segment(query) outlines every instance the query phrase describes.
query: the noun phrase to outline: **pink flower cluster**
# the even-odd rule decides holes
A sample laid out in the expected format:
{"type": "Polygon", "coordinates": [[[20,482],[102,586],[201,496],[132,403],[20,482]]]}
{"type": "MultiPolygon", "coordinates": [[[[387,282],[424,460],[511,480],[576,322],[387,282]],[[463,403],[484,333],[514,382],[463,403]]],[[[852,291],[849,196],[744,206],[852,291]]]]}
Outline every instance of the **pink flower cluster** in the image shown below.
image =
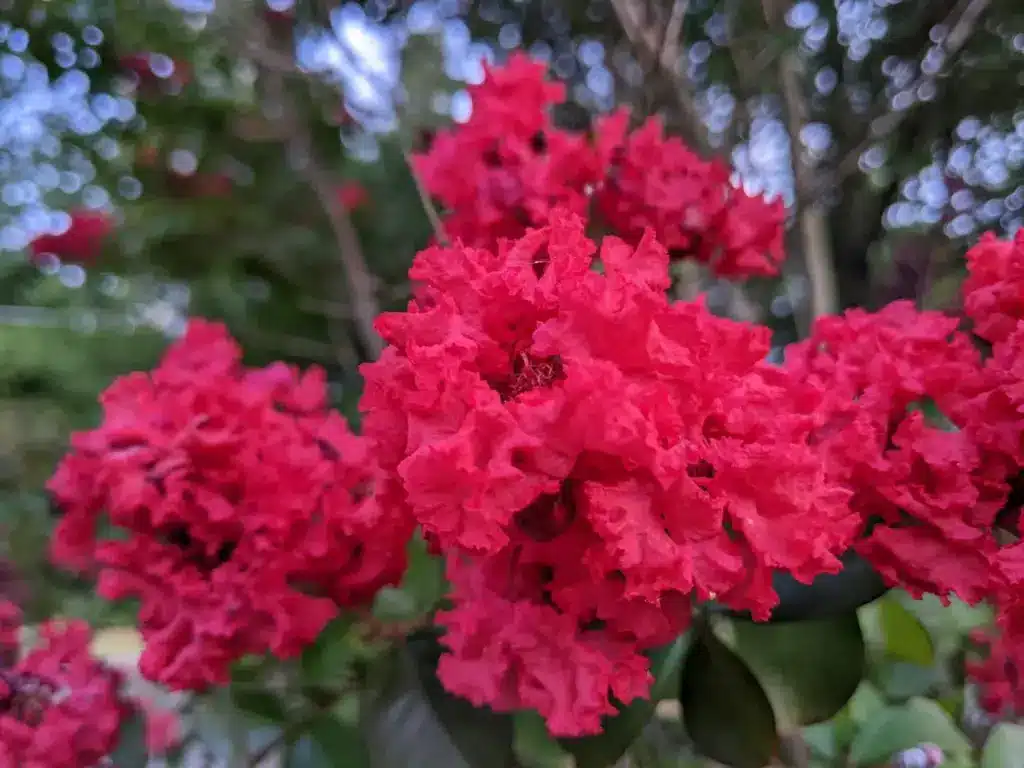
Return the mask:
{"type": "MultiPolygon", "coordinates": [[[[337,611],[366,603],[403,574],[405,545],[417,526],[447,566],[451,604],[436,617],[446,631],[438,676],[449,691],[496,710],[535,709],[557,736],[599,733],[603,717],[650,690],[649,652],[687,628],[695,602],[711,600],[766,620],[779,600],[772,578],[782,571],[805,583],[841,568],[840,555],[856,550],[889,582],[913,593],[996,601],[1000,615],[999,664],[1024,665],[1024,543],[1001,547],[993,529],[1019,523],[1011,492],[1024,468],[1024,233],[1009,241],[986,236],[970,253],[964,303],[974,334],[952,318],[903,303],[818,320],[809,338],[788,348],[783,366],[768,364],[770,330],[713,316],[702,303],[670,301],[670,260],[693,257],[728,278],[775,273],[782,260],[783,209],[734,188],[724,166],[700,159],[651,121],[631,133],[625,112],[600,120],[592,137],[558,129],[548,110],[565,95],[537,64],[518,54],[472,89],[474,112],[468,124],[440,134],[416,164],[430,192],[444,204],[451,246],[433,245],[417,255],[409,274],[416,291],[406,310],[381,316],[376,327],[390,346],[364,369],[363,434],[357,437],[326,403],[324,374],[277,365],[251,370],[223,327],[196,319],[153,371],[121,378],[102,395],[103,424],[78,435],[49,486],[64,512],[53,541],[53,557],[68,567],[98,570],[101,595],[141,600],[142,672],[175,689],[200,689],[227,681],[231,662],[251,653],[291,658],[309,646],[337,611]],[[598,244],[587,233],[613,230],[598,244]]],[[[985,700],[992,707],[1010,706],[1002,688],[989,688],[985,700]]]]}
{"type": "Polygon", "coordinates": [[[104,422],[100,428],[72,436],[72,449],[48,486],[64,512],[53,538],[52,553],[58,563],[77,568],[99,567],[99,593],[108,599],[139,598],[139,627],[147,644],[139,665],[143,674],[174,689],[198,689],[227,681],[229,664],[247,654],[297,655],[342,608],[367,602],[380,587],[400,579],[411,525],[382,507],[374,491],[377,475],[366,441],[352,434],[340,414],[327,408],[323,371],[301,373],[280,363],[260,370],[243,367],[239,348],[220,325],[194,320],[183,339],[173,345],[155,371],[124,376],[103,393],[104,422]],[[119,536],[97,534],[113,529],[119,536]]]}
{"type": "Polygon", "coordinates": [[[428,152],[415,159],[428,191],[446,207],[444,224],[447,234],[469,246],[495,248],[500,238],[516,238],[532,227],[545,225],[555,209],[566,209],[592,220],[597,229],[610,230],[635,247],[649,227],[674,258],[691,258],[708,264],[717,275],[733,278],[777,274],[782,259],[785,212],[782,202],[753,197],[731,184],[729,169],[719,162],[700,159],[677,138],[664,138],[659,120],[650,119],[636,131],[629,132],[629,114],[624,109],[597,121],[592,138],[556,127],[549,109],[564,100],[565,86],[545,80],[545,66],[517,52],[503,67],[489,67],[484,83],[470,88],[474,111],[466,124],[436,135],[428,152]]]}
{"type": "Polygon", "coordinates": [[[419,254],[409,275],[420,287],[407,312],[382,316],[377,326],[390,344],[379,361],[365,367],[364,430],[375,438],[391,498],[414,517],[447,558],[454,608],[438,619],[448,630],[439,674],[447,689],[502,710],[528,706],[544,714],[553,733],[570,736],[596,732],[615,704],[645,695],[650,682],[644,650],[666,643],[687,626],[692,594],[766,617],[778,599],[770,583],[775,569],[787,570],[803,580],[835,570],[859,523],[848,504],[849,492],[827,474],[810,439],[815,423],[811,413],[775,410],[778,402],[813,400],[823,395],[764,363],[769,332],[712,316],[701,304],[671,303],[667,298],[669,253],[649,234],[635,247],[610,236],[598,252],[576,214],[554,212],[549,225],[491,250],[466,247],[432,248],[419,254]]]}
{"type": "Polygon", "coordinates": [[[83,622],[51,622],[42,626],[40,642],[23,654],[21,648],[21,611],[11,602],[0,602],[0,649],[14,658],[0,669],[0,768],[93,768],[102,763],[117,747],[122,728],[133,713],[142,713],[147,719],[147,743],[152,754],[160,754],[174,743],[176,722],[171,713],[152,711],[145,705],[123,695],[121,674],[93,657],[90,652],[91,632],[83,622]]]}

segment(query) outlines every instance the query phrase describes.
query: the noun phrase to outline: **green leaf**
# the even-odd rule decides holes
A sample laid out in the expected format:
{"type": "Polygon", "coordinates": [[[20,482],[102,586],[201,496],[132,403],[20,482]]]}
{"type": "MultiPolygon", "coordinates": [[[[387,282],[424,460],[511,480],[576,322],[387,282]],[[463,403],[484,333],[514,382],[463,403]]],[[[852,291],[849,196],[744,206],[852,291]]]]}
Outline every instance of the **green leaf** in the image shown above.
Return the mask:
{"type": "Polygon", "coordinates": [[[684,659],[689,651],[693,640],[693,635],[689,631],[679,637],[672,643],[655,650],[648,654],[651,660],[651,670],[654,677],[651,693],[651,701],[656,702],[676,697],[679,690],[684,659]]]}
{"type": "Polygon", "coordinates": [[[851,766],[870,766],[886,762],[897,752],[926,742],[935,744],[952,758],[969,755],[971,751],[971,745],[946,712],[935,702],[929,699],[915,698],[903,705],[886,707],[865,722],[851,744],[848,759],[851,766]]]}
{"type": "Polygon", "coordinates": [[[430,554],[421,535],[417,534],[411,540],[407,548],[408,565],[400,587],[384,588],[377,593],[373,608],[374,616],[383,621],[411,621],[427,616],[432,612],[446,592],[447,585],[444,574],[443,560],[430,554]]]}
{"type": "Polygon", "coordinates": [[[886,655],[893,659],[912,663],[925,667],[931,667],[935,662],[935,651],[930,635],[920,620],[896,600],[891,594],[879,602],[879,620],[884,640],[886,655]]]}
{"type": "Polygon", "coordinates": [[[935,689],[942,681],[940,674],[934,667],[925,667],[915,664],[897,661],[893,662],[886,661],[882,664],[875,677],[876,681],[889,700],[896,701],[903,701],[918,696],[925,696],[935,689]]]}
{"type": "MultiPolygon", "coordinates": [[[[881,577],[867,561],[852,550],[842,556],[843,568],[838,574],[824,574],[819,576],[810,584],[799,583],[787,572],[777,572],[773,578],[773,586],[780,598],[779,604],[773,609],[769,623],[779,623],[842,616],[876,600],[887,592],[889,588],[881,577]]],[[[749,613],[733,611],[714,604],[713,610],[738,620],[753,621],[749,613]]]]}
{"type": "Polygon", "coordinates": [[[371,764],[370,753],[360,731],[357,726],[342,722],[328,713],[323,713],[312,720],[302,736],[298,738],[290,748],[286,765],[290,768],[369,768],[371,764]]]}
{"type": "Polygon", "coordinates": [[[352,640],[353,619],[349,617],[339,617],[326,626],[314,643],[303,652],[300,661],[301,670],[306,681],[319,685],[328,686],[343,679],[354,654],[352,640]]]}
{"type": "Polygon", "coordinates": [[[654,714],[657,701],[668,697],[673,689],[679,691],[682,662],[692,641],[691,633],[686,633],[673,642],[649,654],[651,661],[651,674],[655,678],[649,699],[637,699],[620,708],[616,715],[604,718],[602,722],[602,733],[584,738],[563,738],[558,741],[575,759],[577,768],[602,768],[614,764],[629,748],[641,734],[654,714]]]}
{"type": "Polygon", "coordinates": [[[443,559],[430,553],[422,536],[418,533],[411,539],[407,548],[408,565],[401,586],[402,591],[413,599],[420,614],[425,615],[433,610],[447,591],[443,559]]]}
{"type": "Polygon", "coordinates": [[[522,711],[515,714],[515,752],[520,763],[527,768],[564,768],[569,755],[548,732],[544,720],[536,711],[522,711]]]}
{"type": "Polygon", "coordinates": [[[924,595],[919,599],[915,599],[903,592],[896,592],[893,597],[916,616],[934,637],[940,638],[946,636],[966,635],[973,629],[989,624],[992,619],[992,610],[990,606],[983,604],[972,606],[954,597],[948,598],[949,604],[945,605],[938,597],[928,594],[924,595]]]}
{"type": "Polygon", "coordinates": [[[847,704],[863,679],[865,670],[865,645],[857,614],[852,612],[839,616],[793,623],[765,624],[738,622],[733,625],[735,650],[755,674],[767,693],[782,727],[788,729],[829,720],[847,704]]]}
{"type": "Polygon", "coordinates": [[[440,766],[447,768],[504,768],[514,765],[514,723],[511,716],[495,713],[486,707],[475,707],[466,700],[446,693],[436,676],[437,661],[442,651],[436,632],[422,631],[409,636],[399,658],[396,677],[382,694],[368,702],[362,725],[377,768],[400,768],[440,766]]]}
{"type": "Polygon", "coordinates": [[[864,722],[870,719],[879,711],[886,707],[886,702],[872,683],[865,679],[861,684],[843,711],[832,721],[835,727],[835,734],[838,744],[844,749],[850,745],[864,722]]]}
{"type": "Polygon", "coordinates": [[[146,765],[148,758],[148,750],[146,742],[146,722],[144,713],[136,711],[123,722],[119,734],[117,746],[110,756],[113,764],[118,766],[139,765],[146,765]]]}
{"type": "Polygon", "coordinates": [[[373,604],[373,616],[382,621],[396,622],[407,621],[415,619],[419,613],[419,608],[414,597],[406,593],[403,589],[391,587],[383,587],[376,595],[373,604]]]}
{"type": "Polygon", "coordinates": [[[277,695],[265,690],[254,690],[242,688],[231,687],[231,698],[234,705],[240,711],[248,715],[252,715],[272,723],[284,723],[288,718],[288,713],[285,704],[277,695]]]}
{"type": "Polygon", "coordinates": [[[754,674],[741,659],[720,641],[709,628],[704,628],[694,642],[683,667],[679,699],[682,707],[684,725],[698,752],[703,755],[733,768],[761,768],[770,763],[778,752],[779,744],[775,718],[770,701],[754,674]]]}
{"type": "Polygon", "coordinates": [[[820,760],[829,761],[834,760],[838,753],[838,745],[834,725],[830,723],[822,723],[802,728],[801,735],[812,755],[820,760]]]}
{"type": "Polygon", "coordinates": [[[981,755],[979,768],[1024,768],[1024,726],[1008,723],[1003,723],[996,726],[989,735],[981,755]]]}

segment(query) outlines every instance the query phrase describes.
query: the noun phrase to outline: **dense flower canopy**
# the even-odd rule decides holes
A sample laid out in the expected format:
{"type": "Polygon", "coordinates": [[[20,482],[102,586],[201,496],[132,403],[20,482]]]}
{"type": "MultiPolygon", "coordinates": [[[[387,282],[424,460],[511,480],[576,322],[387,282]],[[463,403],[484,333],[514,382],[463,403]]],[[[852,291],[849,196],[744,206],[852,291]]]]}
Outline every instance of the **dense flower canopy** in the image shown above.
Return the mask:
{"type": "MultiPolygon", "coordinates": [[[[635,248],[616,238],[606,238],[599,253],[572,212],[554,212],[550,225],[491,250],[462,247],[428,249],[419,255],[409,275],[421,286],[407,313],[383,314],[377,326],[391,345],[377,363],[365,367],[364,428],[378,446],[389,481],[388,499],[405,507],[448,556],[455,608],[439,619],[451,629],[445,641],[454,652],[442,662],[441,677],[450,689],[500,708],[532,705],[546,715],[553,732],[571,736],[597,731],[600,716],[611,711],[610,692],[622,701],[643,694],[649,681],[641,650],[666,642],[687,623],[691,593],[766,617],[777,599],[770,582],[776,568],[805,580],[840,568],[836,555],[847,547],[859,521],[849,510],[847,491],[829,479],[808,438],[814,420],[796,411],[762,415],[800,385],[782,371],[766,367],[767,331],[714,317],[701,304],[668,302],[668,253],[648,234],[635,248]],[[577,653],[587,664],[555,676],[525,662],[524,652],[552,659],[577,653]],[[502,640],[485,642],[499,622],[502,640]]],[[[808,387],[793,402],[818,394],[808,387]]]]}
{"type": "Polygon", "coordinates": [[[342,417],[326,408],[323,372],[314,369],[302,374],[282,364],[254,370],[241,366],[239,349],[222,326],[195,320],[154,371],[126,376],[103,393],[104,421],[99,429],[74,435],[71,449],[49,486],[64,513],[52,542],[56,562],[83,568],[95,561],[100,569],[99,592],[109,598],[140,598],[139,625],[146,642],[140,668],[145,675],[172,688],[199,688],[226,680],[230,663],[246,654],[267,652],[291,657],[312,641],[339,607],[362,603],[401,576],[410,525],[381,509],[373,492],[376,474],[366,442],[352,435],[342,417]],[[96,539],[101,524],[121,529],[120,537],[96,539]]]}
{"type": "MultiPolygon", "coordinates": [[[[565,86],[546,80],[546,65],[516,53],[469,89],[474,108],[467,123],[439,133],[413,162],[427,192],[444,206],[443,228],[408,272],[414,291],[406,309],[377,317],[376,327],[389,347],[363,369],[362,436],[327,404],[325,372],[277,364],[253,370],[223,326],[195,318],[154,370],[125,376],[103,392],[101,426],[78,434],[48,487],[62,513],[50,547],[56,564],[97,576],[102,597],[139,599],[143,675],[172,689],[199,691],[230,682],[232,664],[247,656],[297,657],[347,608],[372,635],[371,604],[381,588],[402,580],[407,545],[417,527],[447,570],[447,601],[427,618],[445,630],[437,676],[447,691],[500,712],[535,709],[556,737],[595,735],[619,706],[651,694],[649,652],[676,639],[708,601],[764,622],[779,603],[775,577],[784,573],[804,584],[842,569],[841,557],[858,554],[889,584],[911,593],[995,604],[999,633],[986,640],[987,659],[969,665],[984,708],[999,716],[1024,711],[1024,543],[999,536],[999,529],[1020,535],[1024,477],[1024,231],[1006,241],[987,234],[967,255],[963,321],[904,302],[817,319],[808,338],[788,346],[783,365],[769,364],[771,329],[714,316],[703,301],[673,301],[671,261],[687,258],[726,279],[777,275],[784,257],[785,205],[749,194],[720,159],[701,158],[652,118],[637,126],[623,109],[598,119],[587,133],[560,128],[552,110],[565,99],[565,86]]],[[[0,768],[85,768],[109,753],[127,711],[116,675],[87,655],[88,629],[76,624],[47,626],[42,647],[21,655],[19,609],[0,600],[0,768]]],[[[31,252],[91,265],[114,227],[107,214],[73,210],[68,232],[36,238],[31,252]]],[[[186,84],[191,69],[149,53],[121,59],[143,93],[186,84]]],[[[170,172],[165,186],[179,196],[224,196],[234,187],[226,174],[170,172]]],[[[350,181],[335,187],[328,203],[352,211],[369,203],[365,188],[350,181]]],[[[137,157],[139,166],[155,165],[158,155],[148,146],[137,157]]],[[[290,24],[288,13],[273,11],[272,24],[290,24]]]]}
{"type": "Polygon", "coordinates": [[[631,134],[626,110],[597,122],[593,138],[557,128],[549,108],[564,101],[564,86],[545,80],[546,65],[517,52],[504,66],[487,68],[484,83],[470,88],[474,111],[465,125],[435,135],[429,151],[414,160],[427,188],[448,210],[444,223],[447,234],[469,246],[495,248],[500,239],[521,237],[530,227],[543,226],[555,209],[567,209],[586,218],[589,214],[633,245],[638,245],[648,227],[675,258],[691,258],[708,264],[717,275],[733,278],[776,274],[783,257],[785,210],[780,200],[769,203],[731,185],[729,169],[718,161],[703,161],[676,138],[662,138],[660,122],[652,119],[631,134]]]}

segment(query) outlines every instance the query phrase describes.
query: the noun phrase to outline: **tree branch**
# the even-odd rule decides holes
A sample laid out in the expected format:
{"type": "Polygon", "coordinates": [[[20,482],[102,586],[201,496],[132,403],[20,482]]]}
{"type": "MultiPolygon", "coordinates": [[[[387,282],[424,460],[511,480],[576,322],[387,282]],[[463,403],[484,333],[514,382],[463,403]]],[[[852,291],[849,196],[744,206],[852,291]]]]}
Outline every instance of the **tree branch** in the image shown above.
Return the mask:
{"type": "MultiPolygon", "coordinates": [[[[827,213],[820,195],[811,194],[814,183],[814,170],[802,150],[801,131],[810,118],[809,108],[803,93],[802,67],[797,50],[789,48],[780,55],[777,66],[779,84],[782,96],[784,119],[789,137],[791,160],[794,175],[797,223],[807,272],[811,287],[810,306],[812,318],[835,313],[838,308],[838,286],[827,213]]],[[[776,0],[762,0],[762,6],[768,27],[782,34],[785,26],[785,4],[776,0]]]]}
{"type": "MultiPolygon", "coordinates": [[[[301,118],[297,105],[288,90],[284,73],[279,69],[264,69],[264,73],[281,108],[278,120],[283,129],[286,145],[294,154],[300,164],[300,172],[322,207],[338,247],[341,270],[352,310],[352,319],[366,352],[372,359],[377,359],[385,346],[374,326],[375,319],[380,312],[376,299],[374,280],[368,268],[355,229],[348,212],[337,197],[335,183],[316,155],[309,128],[301,118]]],[[[257,27],[257,38],[263,41],[265,50],[272,50],[271,41],[275,38],[269,30],[257,27]]]]}
{"type": "MultiPolygon", "coordinates": [[[[991,4],[991,0],[961,0],[942,24],[950,29],[947,35],[936,47],[942,59],[941,65],[934,74],[923,73],[906,87],[903,91],[915,91],[925,85],[934,84],[946,68],[950,60],[960,52],[973,34],[982,16],[991,4]]],[[[886,98],[874,116],[868,120],[866,134],[855,146],[844,155],[837,168],[838,180],[842,180],[857,171],[861,156],[876,143],[891,135],[907,118],[912,109],[894,110],[890,108],[890,99],[886,98]]]]}
{"type": "Polygon", "coordinates": [[[649,70],[659,87],[674,104],[682,117],[685,139],[705,155],[713,154],[706,130],[695,100],[692,85],[678,67],[682,52],[679,35],[688,6],[687,0],[674,0],[672,11],[663,34],[648,24],[644,13],[642,0],[611,0],[612,6],[627,37],[649,70]]]}

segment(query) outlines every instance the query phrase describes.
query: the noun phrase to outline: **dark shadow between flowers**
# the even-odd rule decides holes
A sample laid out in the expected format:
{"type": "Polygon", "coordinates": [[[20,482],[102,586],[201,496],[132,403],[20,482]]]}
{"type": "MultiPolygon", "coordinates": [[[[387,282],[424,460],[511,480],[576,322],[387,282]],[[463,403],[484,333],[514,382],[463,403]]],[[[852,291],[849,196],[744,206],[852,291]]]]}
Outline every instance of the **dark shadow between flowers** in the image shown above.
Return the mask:
{"type": "MultiPolygon", "coordinates": [[[[799,583],[790,573],[778,572],[773,578],[773,586],[781,599],[773,611],[768,623],[793,622],[834,617],[846,614],[883,596],[890,588],[870,564],[854,551],[849,549],[840,559],[844,566],[838,574],[822,574],[809,584],[799,583]]],[[[754,621],[748,612],[734,611],[713,602],[707,606],[710,613],[745,621],[754,621]]]]}

